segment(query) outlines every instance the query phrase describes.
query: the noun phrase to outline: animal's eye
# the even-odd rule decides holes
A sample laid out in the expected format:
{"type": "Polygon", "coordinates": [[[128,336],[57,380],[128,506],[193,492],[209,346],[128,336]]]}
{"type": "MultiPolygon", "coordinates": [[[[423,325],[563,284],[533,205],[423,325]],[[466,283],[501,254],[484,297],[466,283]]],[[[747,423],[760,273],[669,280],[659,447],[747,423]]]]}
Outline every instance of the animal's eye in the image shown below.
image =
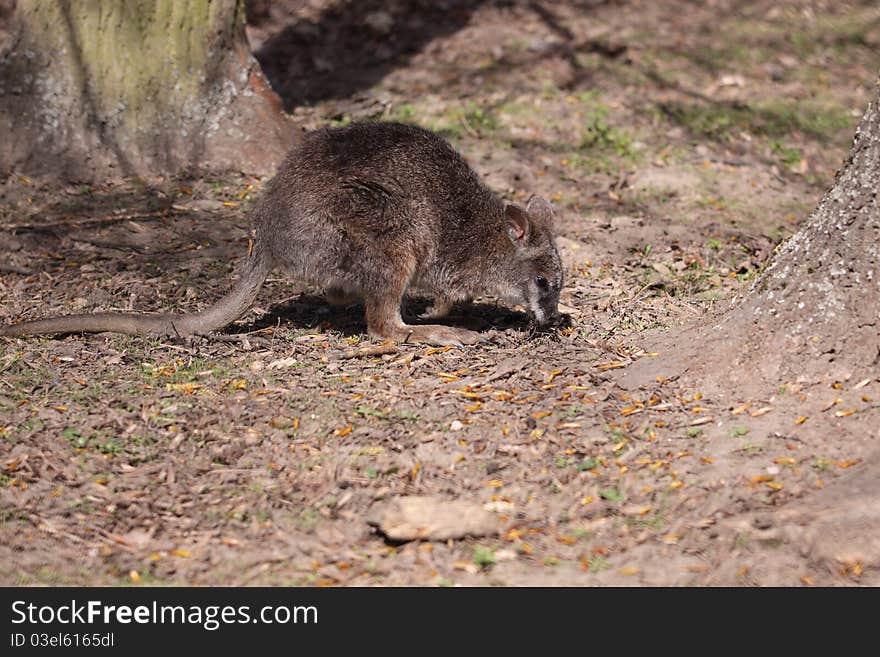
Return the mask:
{"type": "Polygon", "coordinates": [[[544,276],[538,276],[534,279],[537,286],[541,291],[545,292],[549,290],[549,282],[544,276]]]}

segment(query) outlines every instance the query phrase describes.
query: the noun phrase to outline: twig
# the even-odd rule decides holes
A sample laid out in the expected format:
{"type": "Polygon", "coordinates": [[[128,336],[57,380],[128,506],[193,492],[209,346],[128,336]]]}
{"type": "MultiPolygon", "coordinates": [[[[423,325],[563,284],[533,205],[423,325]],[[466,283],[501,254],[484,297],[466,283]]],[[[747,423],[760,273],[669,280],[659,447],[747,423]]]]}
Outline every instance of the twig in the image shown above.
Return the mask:
{"type": "Polygon", "coordinates": [[[34,274],[33,271],[25,268],[14,265],[8,264],[0,264],[0,272],[9,273],[14,273],[22,275],[27,276],[34,274]]]}
{"type": "Polygon", "coordinates": [[[167,217],[177,211],[170,209],[164,209],[159,211],[147,212],[138,212],[119,215],[106,215],[95,217],[90,217],[79,220],[75,220],[33,223],[24,223],[0,224],[0,230],[27,229],[40,229],[56,227],[78,227],[98,223],[110,223],[138,218],[138,219],[167,217]]]}
{"type": "Polygon", "coordinates": [[[268,338],[264,338],[261,334],[267,333],[274,336],[275,328],[270,326],[244,332],[227,334],[215,333],[206,334],[197,336],[207,341],[223,342],[230,343],[242,343],[246,340],[248,336],[257,336],[259,339],[255,341],[259,344],[264,344],[270,341],[268,338]]]}
{"type": "Polygon", "coordinates": [[[475,138],[480,138],[480,135],[472,128],[464,115],[460,116],[460,121],[466,132],[471,136],[475,138]]]}
{"type": "Polygon", "coordinates": [[[363,347],[346,351],[341,357],[343,359],[348,359],[393,354],[398,353],[398,347],[392,343],[383,343],[383,344],[371,346],[363,347]]]}
{"type": "MultiPolygon", "coordinates": [[[[72,241],[86,243],[98,247],[126,252],[131,251],[146,255],[159,255],[160,252],[149,250],[141,246],[133,244],[120,244],[107,241],[97,240],[80,237],[72,237],[72,241]]],[[[175,253],[175,251],[164,251],[160,253],[175,253]]]]}

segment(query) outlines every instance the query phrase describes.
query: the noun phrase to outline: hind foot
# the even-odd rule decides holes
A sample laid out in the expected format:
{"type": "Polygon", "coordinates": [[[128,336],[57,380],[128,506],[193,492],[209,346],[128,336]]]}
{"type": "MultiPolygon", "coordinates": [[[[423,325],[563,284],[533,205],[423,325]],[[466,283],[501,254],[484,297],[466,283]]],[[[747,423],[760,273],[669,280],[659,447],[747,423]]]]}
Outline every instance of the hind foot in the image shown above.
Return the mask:
{"type": "Polygon", "coordinates": [[[406,343],[423,343],[438,346],[459,346],[475,344],[480,341],[480,334],[470,330],[442,325],[410,325],[403,324],[391,330],[379,332],[371,329],[369,334],[385,339],[390,339],[406,343]]]}

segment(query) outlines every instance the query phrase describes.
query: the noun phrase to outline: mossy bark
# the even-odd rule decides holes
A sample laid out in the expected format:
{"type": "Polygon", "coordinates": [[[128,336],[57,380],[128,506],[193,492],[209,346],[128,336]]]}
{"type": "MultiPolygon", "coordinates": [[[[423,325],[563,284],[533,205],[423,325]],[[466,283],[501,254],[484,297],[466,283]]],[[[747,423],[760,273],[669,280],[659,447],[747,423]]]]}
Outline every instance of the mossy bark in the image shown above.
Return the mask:
{"type": "Polygon", "coordinates": [[[3,170],[30,174],[53,173],[75,180],[92,180],[106,177],[176,172],[182,169],[230,170],[269,174],[280,161],[292,138],[292,127],[249,50],[244,30],[243,0],[129,0],[120,3],[113,0],[20,0],[12,32],[0,60],[0,164],[3,170]]]}

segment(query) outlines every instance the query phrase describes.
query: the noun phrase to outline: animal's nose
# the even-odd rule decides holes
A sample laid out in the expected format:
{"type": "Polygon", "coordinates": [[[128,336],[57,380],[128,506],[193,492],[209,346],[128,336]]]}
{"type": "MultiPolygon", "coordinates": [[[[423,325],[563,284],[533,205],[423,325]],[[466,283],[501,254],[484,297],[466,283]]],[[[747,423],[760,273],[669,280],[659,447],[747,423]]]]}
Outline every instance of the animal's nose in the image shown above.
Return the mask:
{"type": "Polygon", "coordinates": [[[545,313],[543,321],[539,321],[539,325],[543,327],[554,326],[559,323],[561,317],[558,310],[553,310],[545,313]]]}

